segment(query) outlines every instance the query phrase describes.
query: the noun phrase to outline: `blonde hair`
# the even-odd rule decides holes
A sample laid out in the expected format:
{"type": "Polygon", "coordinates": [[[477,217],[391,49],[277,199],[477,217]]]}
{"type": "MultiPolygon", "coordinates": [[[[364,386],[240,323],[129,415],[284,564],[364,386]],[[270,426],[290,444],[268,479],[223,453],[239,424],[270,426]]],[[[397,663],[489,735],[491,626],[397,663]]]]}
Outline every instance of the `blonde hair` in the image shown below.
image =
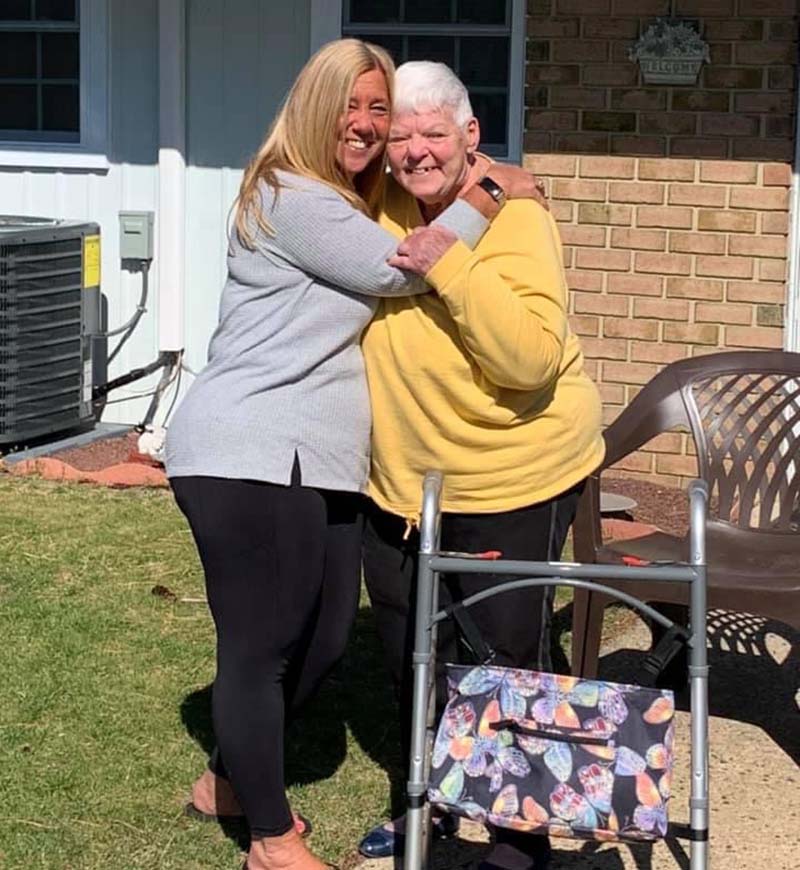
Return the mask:
{"type": "Polygon", "coordinates": [[[385,174],[385,156],[375,160],[358,177],[354,185],[336,161],[339,122],[346,110],[357,78],[364,73],[378,68],[385,75],[390,107],[393,94],[394,64],[389,54],[382,48],[356,39],[342,39],[326,44],[311,57],[297,77],[259,149],[246,168],[236,203],[235,229],[242,244],[253,249],[256,227],[270,236],[274,233],[263,213],[260,186],[261,180],[271,186],[277,195],[280,187],[275,170],[287,170],[321,181],[334,189],[356,208],[371,216],[376,216],[385,174]]]}

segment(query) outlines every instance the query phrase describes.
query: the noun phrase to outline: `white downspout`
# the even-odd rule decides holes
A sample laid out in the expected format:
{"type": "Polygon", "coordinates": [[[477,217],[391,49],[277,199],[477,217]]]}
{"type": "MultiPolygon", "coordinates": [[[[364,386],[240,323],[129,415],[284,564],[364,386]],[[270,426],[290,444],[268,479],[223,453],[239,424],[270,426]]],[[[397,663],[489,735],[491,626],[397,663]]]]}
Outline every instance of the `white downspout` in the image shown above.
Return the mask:
{"type": "Polygon", "coordinates": [[[184,347],[185,230],[186,137],[185,78],[185,0],[159,0],[158,12],[159,28],[159,155],[158,192],[158,309],[159,351],[181,351],[184,347]]]}
{"type": "MultiPolygon", "coordinates": [[[[784,336],[784,348],[789,351],[800,351],[800,88],[796,90],[795,137],[795,146],[790,203],[790,218],[789,233],[787,241],[788,249],[789,270],[787,288],[787,301],[784,336]]],[[[800,64],[800,53],[797,60],[800,64]]]]}

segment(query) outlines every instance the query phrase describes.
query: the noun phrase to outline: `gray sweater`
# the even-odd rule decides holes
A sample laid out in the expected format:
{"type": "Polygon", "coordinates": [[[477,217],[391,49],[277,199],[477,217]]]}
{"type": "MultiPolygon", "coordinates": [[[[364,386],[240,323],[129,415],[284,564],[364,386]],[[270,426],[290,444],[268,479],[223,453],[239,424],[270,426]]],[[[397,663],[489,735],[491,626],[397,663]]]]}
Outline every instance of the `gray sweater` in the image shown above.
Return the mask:
{"type": "MultiPolygon", "coordinates": [[[[295,452],[299,455],[303,484],[328,490],[365,491],[369,467],[370,409],[360,336],[374,313],[380,297],[421,293],[430,290],[420,278],[386,264],[399,240],[350,205],[330,187],[298,175],[278,173],[282,186],[276,198],[269,186],[261,185],[263,208],[275,235],[257,234],[255,251],[247,250],[232,233],[228,261],[228,277],[222,293],[218,325],[210,341],[208,363],[191,386],[168,427],[165,466],[170,477],[196,475],[289,483],[295,452]]],[[[473,247],[484,233],[489,222],[467,203],[458,200],[437,219],[473,247]]]]}

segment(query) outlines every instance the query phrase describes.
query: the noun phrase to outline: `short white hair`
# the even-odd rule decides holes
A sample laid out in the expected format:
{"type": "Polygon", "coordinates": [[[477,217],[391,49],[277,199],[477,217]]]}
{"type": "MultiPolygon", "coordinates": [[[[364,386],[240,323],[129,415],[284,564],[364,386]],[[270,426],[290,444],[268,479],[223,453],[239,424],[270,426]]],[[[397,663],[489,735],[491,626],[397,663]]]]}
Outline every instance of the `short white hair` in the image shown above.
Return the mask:
{"type": "Polygon", "coordinates": [[[394,91],[393,112],[398,113],[412,112],[427,108],[440,109],[448,108],[452,113],[455,123],[463,128],[474,115],[466,87],[449,67],[442,63],[427,61],[409,61],[399,66],[396,71],[394,91]]]}

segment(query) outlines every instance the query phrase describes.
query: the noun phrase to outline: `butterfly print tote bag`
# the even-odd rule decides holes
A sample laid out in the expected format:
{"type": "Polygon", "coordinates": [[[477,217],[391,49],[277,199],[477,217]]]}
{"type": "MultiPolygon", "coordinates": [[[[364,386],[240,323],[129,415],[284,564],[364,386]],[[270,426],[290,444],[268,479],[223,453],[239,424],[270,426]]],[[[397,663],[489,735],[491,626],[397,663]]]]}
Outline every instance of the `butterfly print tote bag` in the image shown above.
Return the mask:
{"type": "Polygon", "coordinates": [[[431,801],[444,810],[493,825],[521,831],[600,840],[650,840],[665,836],[673,762],[674,700],[672,692],[610,682],[499,667],[448,665],[449,700],[440,722],[432,754],[429,795],[431,801]]]}

